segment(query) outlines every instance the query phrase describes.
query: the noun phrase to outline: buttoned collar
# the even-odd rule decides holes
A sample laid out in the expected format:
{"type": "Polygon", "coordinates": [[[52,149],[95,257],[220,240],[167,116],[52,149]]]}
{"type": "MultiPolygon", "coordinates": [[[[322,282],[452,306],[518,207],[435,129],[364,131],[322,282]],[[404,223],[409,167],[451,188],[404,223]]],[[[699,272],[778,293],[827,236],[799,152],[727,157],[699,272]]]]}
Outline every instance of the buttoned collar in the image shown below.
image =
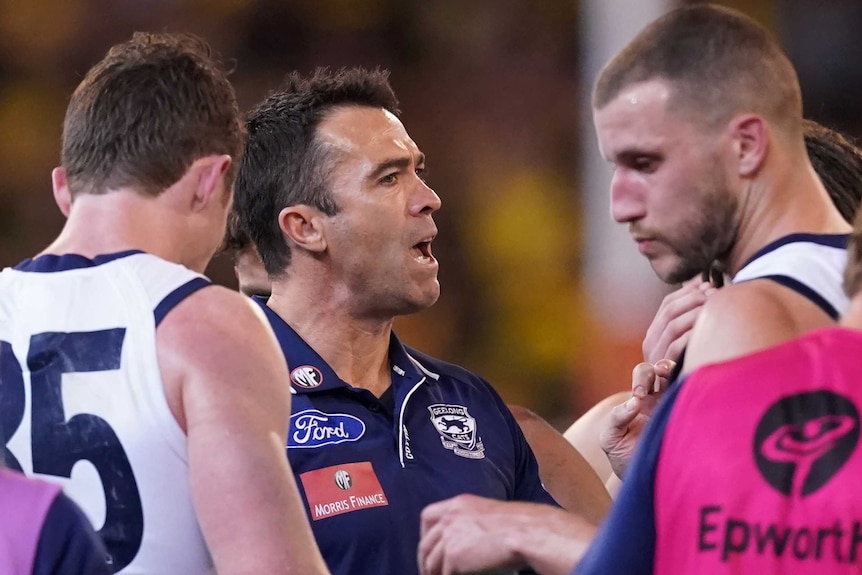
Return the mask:
{"type": "MultiPolygon", "coordinates": [[[[360,389],[341,380],[325,360],[289,325],[273,310],[266,305],[266,300],[255,295],[252,299],[262,308],[273,329],[290,368],[291,389],[292,393],[299,394],[322,392],[344,387],[353,390],[360,389]]],[[[438,379],[438,375],[428,371],[409,355],[393,330],[390,337],[389,354],[393,387],[400,387],[402,383],[410,388],[424,378],[438,379]]]]}

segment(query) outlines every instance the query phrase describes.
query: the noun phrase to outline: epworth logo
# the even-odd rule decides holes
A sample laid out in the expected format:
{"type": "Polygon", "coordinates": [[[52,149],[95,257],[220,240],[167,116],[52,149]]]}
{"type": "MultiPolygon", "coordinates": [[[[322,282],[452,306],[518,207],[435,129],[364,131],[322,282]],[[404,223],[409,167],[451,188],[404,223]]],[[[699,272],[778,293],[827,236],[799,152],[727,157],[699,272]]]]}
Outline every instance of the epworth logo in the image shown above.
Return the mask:
{"type": "Polygon", "coordinates": [[[818,391],[793,395],[780,399],[769,408],[759,422],[754,439],[754,453],[757,465],[764,478],[772,487],[788,496],[805,497],[823,487],[847,461],[857,446],[860,434],[860,419],[857,407],[847,398],[829,391],[818,391]]]}

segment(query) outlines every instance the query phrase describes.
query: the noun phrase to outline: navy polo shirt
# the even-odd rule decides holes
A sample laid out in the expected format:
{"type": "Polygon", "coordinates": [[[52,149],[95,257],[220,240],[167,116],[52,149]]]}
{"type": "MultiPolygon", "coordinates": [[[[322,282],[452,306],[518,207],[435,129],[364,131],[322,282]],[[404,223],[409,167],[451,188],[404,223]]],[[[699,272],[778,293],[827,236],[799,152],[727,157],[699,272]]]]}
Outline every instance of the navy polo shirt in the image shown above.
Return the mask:
{"type": "Polygon", "coordinates": [[[380,400],[368,391],[341,381],[328,364],[272,310],[256,298],[268,316],[291,369],[292,407],[287,454],[301,492],[317,543],[333,575],[391,574],[406,575],[418,573],[417,556],[421,510],[429,504],[465,493],[503,500],[516,500],[555,504],[540,482],[536,460],[515,420],[501,398],[484,379],[460,367],[434,359],[403,345],[393,333],[390,340],[391,390],[380,400]]]}

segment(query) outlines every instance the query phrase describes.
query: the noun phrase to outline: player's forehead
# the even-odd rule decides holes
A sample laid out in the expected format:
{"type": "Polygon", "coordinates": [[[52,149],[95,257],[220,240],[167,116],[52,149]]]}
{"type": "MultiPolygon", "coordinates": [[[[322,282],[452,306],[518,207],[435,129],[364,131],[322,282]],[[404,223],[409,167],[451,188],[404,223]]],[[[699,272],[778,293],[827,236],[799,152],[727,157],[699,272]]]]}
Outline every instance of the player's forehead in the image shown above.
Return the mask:
{"type": "Polygon", "coordinates": [[[595,126],[600,148],[604,157],[611,160],[621,154],[639,150],[652,152],[666,148],[690,136],[694,127],[691,121],[685,119],[682,115],[674,113],[672,100],[673,92],[671,86],[663,80],[650,80],[630,85],[622,89],[618,95],[603,107],[593,110],[595,126]]]}
{"type": "Polygon", "coordinates": [[[335,149],[347,158],[353,158],[359,161],[374,163],[387,160],[394,156],[403,155],[415,157],[420,155],[418,147],[410,137],[401,121],[393,114],[385,109],[365,106],[340,106],[329,112],[319,125],[317,132],[318,139],[335,149]]]}

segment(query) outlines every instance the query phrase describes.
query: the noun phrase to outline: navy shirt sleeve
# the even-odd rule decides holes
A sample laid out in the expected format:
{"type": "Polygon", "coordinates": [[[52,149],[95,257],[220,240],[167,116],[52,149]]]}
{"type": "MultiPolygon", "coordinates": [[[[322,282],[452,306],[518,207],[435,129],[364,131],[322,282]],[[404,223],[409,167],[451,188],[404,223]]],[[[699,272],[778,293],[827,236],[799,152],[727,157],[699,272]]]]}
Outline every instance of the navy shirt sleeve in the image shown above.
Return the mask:
{"type": "Polygon", "coordinates": [[[662,440],[673,408],[683,382],[671,386],[645,431],[628,472],[619,495],[588,551],[577,567],[573,570],[572,575],[600,574],[605,575],[644,575],[653,573],[656,540],[654,496],[655,477],[662,440]]]}
{"type": "Polygon", "coordinates": [[[60,493],[49,509],[39,538],[33,570],[33,575],[109,575],[113,572],[106,561],[108,556],[102,542],[81,510],[64,494],[60,493]]]}

